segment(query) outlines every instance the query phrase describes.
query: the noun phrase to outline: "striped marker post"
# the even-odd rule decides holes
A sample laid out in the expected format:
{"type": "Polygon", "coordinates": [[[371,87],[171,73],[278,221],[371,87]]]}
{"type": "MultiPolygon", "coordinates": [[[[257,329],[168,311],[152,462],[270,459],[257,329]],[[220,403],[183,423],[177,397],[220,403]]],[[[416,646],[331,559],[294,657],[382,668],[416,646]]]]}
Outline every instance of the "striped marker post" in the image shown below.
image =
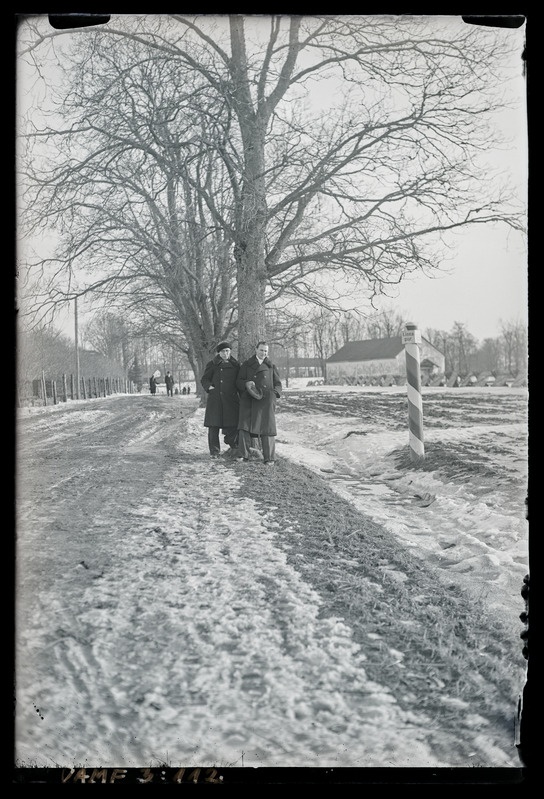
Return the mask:
{"type": "Polygon", "coordinates": [[[407,323],[402,339],[405,346],[409,424],[409,441],[412,460],[416,463],[424,458],[423,421],[421,386],[419,345],[421,341],[421,335],[415,324],[407,323]]]}

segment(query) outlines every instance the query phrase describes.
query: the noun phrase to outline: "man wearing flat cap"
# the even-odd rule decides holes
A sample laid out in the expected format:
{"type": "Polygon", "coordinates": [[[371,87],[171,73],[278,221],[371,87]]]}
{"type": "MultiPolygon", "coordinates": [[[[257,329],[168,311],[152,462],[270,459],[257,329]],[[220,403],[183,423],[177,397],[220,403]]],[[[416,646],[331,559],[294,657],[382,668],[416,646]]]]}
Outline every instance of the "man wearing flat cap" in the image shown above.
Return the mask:
{"type": "Polygon", "coordinates": [[[260,437],[264,464],[268,466],[274,466],[276,427],[275,414],[276,400],[282,394],[282,386],[277,368],[268,358],[268,344],[264,341],[259,341],[256,346],[254,355],[245,361],[240,367],[237,380],[237,385],[240,395],[238,447],[242,460],[248,461],[250,456],[251,438],[260,437]]]}
{"type": "Polygon", "coordinates": [[[229,342],[220,342],[216,348],[216,355],[206,366],[201,379],[201,384],[207,394],[204,426],[208,428],[208,444],[211,457],[219,457],[221,451],[218,431],[222,429],[224,436],[224,443],[230,447],[226,454],[237,456],[237,446],[239,410],[239,396],[237,386],[237,379],[239,368],[239,362],[231,354],[231,347],[229,342]]]}

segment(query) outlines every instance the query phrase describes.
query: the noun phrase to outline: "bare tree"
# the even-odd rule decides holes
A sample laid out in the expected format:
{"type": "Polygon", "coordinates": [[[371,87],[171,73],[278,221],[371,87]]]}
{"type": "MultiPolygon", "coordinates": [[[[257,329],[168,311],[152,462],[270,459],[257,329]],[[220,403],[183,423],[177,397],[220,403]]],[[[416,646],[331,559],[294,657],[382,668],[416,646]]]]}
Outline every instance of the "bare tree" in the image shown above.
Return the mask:
{"type": "Polygon", "coordinates": [[[465,325],[459,322],[455,322],[451,334],[451,339],[454,350],[452,360],[452,365],[459,374],[467,374],[470,369],[471,360],[477,349],[477,341],[467,330],[465,325]]]}
{"type": "Polygon", "coordinates": [[[477,373],[484,370],[497,374],[503,367],[503,361],[499,339],[495,338],[486,338],[471,359],[470,368],[477,373]]]}
{"type": "Polygon", "coordinates": [[[312,337],[313,349],[316,356],[320,361],[321,374],[326,376],[326,361],[338,348],[338,342],[335,333],[336,321],[333,314],[326,312],[321,308],[313,317],[311,321],[312,337]]]}
{"type": "Polygon", "coordinates": [[[527,361],[528,357],[527,342],[527,326],[517,321],[501,324],[501,334],[499,340],[503,355],[504,366],[509,373],[516,376],[527,372],[527,361]]]}
{"type": "Polygon", "coordinates": [[[455,353],[454,334],[441,330],[431,328],[427,328],[423,332],[424,337],[445,356],[445,373],[450,374],[456,368],[455,353]]]}
{"type": "Polygon", "coordinates": [[[129,333],[123,318],[103,310],[88,323],[83,328],[81,341],[87,343],[95,350],[112,360],[123,364],[124,368],[128,368],[130,359],[129,338],[129,333]]]}
{"type": "MultiPolygon", "coordinates": [[[[235,267],[223,230],[215,224],[194,185],[204,185],[215,197],[215,212],[229,214],[221,200],[221,163],[211,169],[193,108],[197,87],[186,83],[182,96],[175,90],[181,80],[173,64],[156,58],[136,64],[134,52],[109,52],[108,41],[98,39],[92,55],[101,65],[97,79],[89,84],[84,68],[73,71],[73,91],[64,102],[62,112],[68,126],[57,134],[50,127],[26,139],[34,148],[39,143],[52,146],[58,157],[44,162],[41,157],[27,157],[23,175],[30,209],[25,218],[31,231],[52,223],[61,234],[54,259],[58,268],[48,286],[52,303],[84,293],[116,305],[119,313],[131,315],[137,334],[158,333],[172,346],[186,354],[198,375],[215,344],[235,329],[235,267]],[[67,148],[67,156],[59,158],[59,149],[67,148]],[[83,276],[87,279],[83,289],[78,286],[83,276]]],[[[43,309],[43,298],[37,297],[29,312],[43,309]]],[[[88,53],[89,41],[83,49],[88,53]]]]}
{"type": "Polygon", "coordinates": [[[366,325],[367,335],[368,338],[384,338],[400,336],[402,333],[407,320],[402,314],[392,308],[388,308],[369,317],[366,325]]]}
{"type": "MultiPolygon", "coordinates": [[[[435,273],[442,260],[439,246],[448,232],[488,223],[502,223],[522,231],[524,216],[506,187],[493,183],[490,165],[480,158],[490,144],[490,114],[503,103],[504,63],[511,63],[510,32],[465,26],[460,17],[244,15],[202,16],[173,15],[118,18],[95,32],[79,31],[74,60],[82,100],[90,76],[102,83],[95,102],[115,108],[121,95],[131,108],[146,68],[154,70],[155,80],[145,81],[155,121],[157,108],[177,124],[177,135],[165,139],[158,124],[146,130],[145,116],[136,121],[129,137],[113,136],[120,149],[142,142],[130,167],[119,171],[107,148],[102,154],[113,171],[104,193],[103,177],[90,180],[93,191],[108,203],[118,180],[125,186],[125,197],[114,204],[116,215],[136,217],[142,207],[152,205],[144,233],[136,223],[119,241],[126,246],[137,241],[141,256],[141,281],[150,281],[179,263],[186,279],[196,280],[187,262],[180,259],[185,248],[174,220],[186,200],[178,192],[180,166],[185,170],[186,182],[200,197],[220,235],[235,264],[240,355],[244,358],[265,333],[265,304],[285,294],[327,304],[331,282],[363,289],[371,299],[413,272],[435,273]],[[210,170],[196,172],[186,167],[193,143],[183,117],[187,94],[209,124],[201,126],[197,143],[200,158],[210,157],[210,170]],[[157,100],[157,87],[173,86],[176,91],[163,108],[157,100]],[[144,191],[135,180],[152,160],[154,165],[144,191]],[[168,196],[167,214],[156,202],[160,187],[168,196]],[[225,181],[216,176],[221,159],[229,189],[227,202],[225,181]],[[164,81],[156,82],[156,69],[163,70],[164,81]],[[117,71],[104,76],[104,63],[117,71]]],[[[64,233],[83,210],[79,198],[73,207],[64,201],[58,214],[49,202],[41,220],[64,222],[64,233]]],[[[50,173],[48,185],[57,188],[84,164],[67,155],[62,168],[50,173]]],[[[19,52],[32,56],[66,32],[42,32],[19,52]]],[[[91,246],[79,227],[72,239],[72,254],[64,265],[71,268],[91,246]]],[[[95,118],[82,101],[79,128],[97,133],[95,118]]],[[[196,318],[190,342],[207,322],[196,318]]],[[[160,289],[169,296],[180,289],[175,282],[160,289]]],[[[110,259],[109,241],[103,248],[103,258],[110,259]]],[[[131,273],[131,291],[141,288],[131,273]]],[[[58,133],[73,137],[74,127],[58,133]]],[[[40,194],[47,186],[42,175],[40,194]]]]}
{"type": "Polygon", "coordinates": [[[34,330],[21,332],[18,338],[18,347],[17,358],[18,362],[17,377],[19,383],[29,382],[40,377],[43,369],[48,377],[73,373],[75,369],[74,351],[73,346],[69,339],[56,332],[43,327],[34,330]]]}

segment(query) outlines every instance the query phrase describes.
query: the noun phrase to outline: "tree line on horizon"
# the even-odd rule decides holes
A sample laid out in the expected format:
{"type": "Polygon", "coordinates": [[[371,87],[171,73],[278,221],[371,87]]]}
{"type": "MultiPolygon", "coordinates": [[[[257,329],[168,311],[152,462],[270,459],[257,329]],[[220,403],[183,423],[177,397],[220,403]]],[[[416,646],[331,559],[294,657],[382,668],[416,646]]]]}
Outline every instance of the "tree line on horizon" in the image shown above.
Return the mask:
{"type": "MultiPolygon", "coordinates": [[[[194,380],[200,394],[200,373],[194,373],[188,360],[182,360],[167,331],[162,337],[160,328],[149,329],[145,335],[114,314],[104,311],[83,328],[80,355],[83,372],[92,364],[102,376],[127,377],[142,386],[157,368],[163,375],[169,369],[178,382],[194,380]]],[[[298,358],[313,358],[320,364],[323,375],[326,360],[349,341],[402,336],[406,322],[404,316],[392,310],[382,311],[365,317],[351,312],[337,314],[324,310],[307,309],[306,315],[286,318],[275,315],[267,320],[271,358],[281,358],[283,364],[291,362],[294,369],[298,358]]],[[[499,335],[479,342],[462,323],[455,323],[450,331],[423,329],[421,334],[445,356],[445,374],[455,372],[461,375],[486,371],[496,374],[508,374],[516,377],[527,373],[527,328],[519,321],[502,322],[499,335]]],[[[18,381],[33,381],[44,372],[50,376],[75,372],[74,343],[59,331],[49,327],[36,330],[21,331],[18,338],[18,381]]],[[[233,353],[238,354],[237,340],[232,339],[233,353]]],[[[209,358],[213,357],[213,351],[208,353],[209,358]]]]}

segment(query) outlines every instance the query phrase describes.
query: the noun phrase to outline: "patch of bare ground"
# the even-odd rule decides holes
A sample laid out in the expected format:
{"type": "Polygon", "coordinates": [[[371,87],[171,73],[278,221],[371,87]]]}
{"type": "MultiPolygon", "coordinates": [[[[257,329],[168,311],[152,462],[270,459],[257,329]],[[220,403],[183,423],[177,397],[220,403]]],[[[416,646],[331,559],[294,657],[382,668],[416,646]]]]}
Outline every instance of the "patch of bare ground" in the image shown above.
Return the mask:
{"type": "MultiPolygon", "coordinates": [[[[492,460],[483,451],[479,444],[470,445],[465,442],[459,444],[455,442],[448,441],[447,445],[440,443],[426,443],[425,448],[425,458],[416,466],[419,470],[427,472],[438,472],[441,476],[449,481],[462,480],[475,476],[479,478],[497,480],[497,472],[492,460]]],[[[405,447],[392,452],[397,468],[404,471],[414,467],[409,447],[405,447]]]]}
{"type": "MultiPolygon", "coordinates": [[[[430,566],[385,529],[354,509],[352,505],[331,491],[325,480],[300,465],[281,459],[272,470],[258,463],[232,464],[243,477],[242,494],[255,498],[264,512],[278,525],[277,545],[285,550],[290,562],[321,597],[323,617],[340,617],[352,627],[354,639],[367,657],[365,668],[370,678],[388,686],[402,709],[423,712],[436,724],[436,747],[440,748],[444,731],[454,737],[462,749],[466,740],[468,765],[471,745],[479,731],[514,741],[514,722],[523,664],[522,642],[513,641],[499,619],[488,616],[484,608],[471,602],[457,586],[440,580],[430,566]]],[[[432,449],[427,464],[434,469],[432,449]]],[[[450,468],[456,469],[449,452],[450,468]]],[[[406,464],[399,457],[398,468],[406,464]]]]}

